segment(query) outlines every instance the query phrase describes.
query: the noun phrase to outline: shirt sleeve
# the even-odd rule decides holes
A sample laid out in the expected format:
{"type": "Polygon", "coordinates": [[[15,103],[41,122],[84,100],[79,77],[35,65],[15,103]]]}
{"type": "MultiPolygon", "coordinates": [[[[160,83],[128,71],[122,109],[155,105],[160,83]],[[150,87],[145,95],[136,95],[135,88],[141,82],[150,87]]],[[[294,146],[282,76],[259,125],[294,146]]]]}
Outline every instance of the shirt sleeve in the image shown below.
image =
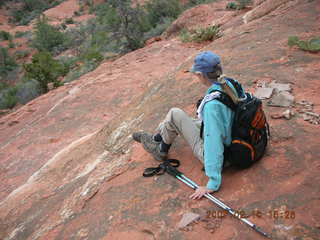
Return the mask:
{"type": "Polygon", "coordinates": [[[211,101],[206,104],[204,110],[203,118],[204,122],[204,158],[205,172],[209,179],[207,184],[207,188],[214,191],[218,190],[221,184],[221,174],[223,162],[224,144],[223,145],[226,134],[224,120],[225,120],[224,111],[224,106],[219,102],[215,101],[211,101]]]}

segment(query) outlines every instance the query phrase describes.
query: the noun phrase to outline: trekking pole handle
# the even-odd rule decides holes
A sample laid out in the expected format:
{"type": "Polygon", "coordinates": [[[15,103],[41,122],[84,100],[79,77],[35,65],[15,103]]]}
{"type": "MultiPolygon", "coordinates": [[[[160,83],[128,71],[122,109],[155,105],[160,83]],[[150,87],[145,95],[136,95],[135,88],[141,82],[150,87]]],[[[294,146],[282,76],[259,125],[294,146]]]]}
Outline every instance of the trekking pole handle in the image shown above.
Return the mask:
{"type": "Polygon", "coordinates": [[[176,167],[174,167],[169,164],[167,164],[166,166],[165,164],[166,170],[166,172],[175,177],[181,176],[182,174],[178,169],[177,171],[176,167]]]}

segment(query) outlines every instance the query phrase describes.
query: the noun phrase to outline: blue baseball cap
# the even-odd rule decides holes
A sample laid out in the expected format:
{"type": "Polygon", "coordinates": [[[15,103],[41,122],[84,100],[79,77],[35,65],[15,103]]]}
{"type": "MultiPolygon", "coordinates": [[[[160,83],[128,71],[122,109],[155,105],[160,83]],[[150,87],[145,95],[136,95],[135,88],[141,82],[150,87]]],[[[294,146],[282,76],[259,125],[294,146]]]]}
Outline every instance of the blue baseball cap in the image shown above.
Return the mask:
{"type": "Polygon", "coordinates": [[[192,67],[189,71],[194,73],[197,72],[205,73],[214,72],[216,65],[220,64],[220,57],[216,54],[210,51],[206,51],[198,54],[195,58],[194,63],[192,67]]]}

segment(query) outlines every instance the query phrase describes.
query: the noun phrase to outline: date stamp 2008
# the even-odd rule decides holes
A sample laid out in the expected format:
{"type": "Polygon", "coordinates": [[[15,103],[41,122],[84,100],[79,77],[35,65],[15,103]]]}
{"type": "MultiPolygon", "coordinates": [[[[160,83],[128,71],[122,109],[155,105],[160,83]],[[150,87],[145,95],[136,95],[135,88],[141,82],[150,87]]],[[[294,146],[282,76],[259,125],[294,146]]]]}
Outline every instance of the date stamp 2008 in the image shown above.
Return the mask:
{"type": "MultiPolygon", "coordinates": [[[[269,210],[265,211],[261,211],[261,210],[256,209],[251,211],[239,210],[235,210],[235,215],[241,218],[250,218],[248,217],[258,218],[267,217],[273,219],[295,219],[296,215],[295,211],[291,210],[286,210],[284,211],[276,209],[269,210]]],[[[222,218],[224,217],[229,213],[225,210],[208,210],[207,213],[206,217],[209,218],[222,218]]]]}

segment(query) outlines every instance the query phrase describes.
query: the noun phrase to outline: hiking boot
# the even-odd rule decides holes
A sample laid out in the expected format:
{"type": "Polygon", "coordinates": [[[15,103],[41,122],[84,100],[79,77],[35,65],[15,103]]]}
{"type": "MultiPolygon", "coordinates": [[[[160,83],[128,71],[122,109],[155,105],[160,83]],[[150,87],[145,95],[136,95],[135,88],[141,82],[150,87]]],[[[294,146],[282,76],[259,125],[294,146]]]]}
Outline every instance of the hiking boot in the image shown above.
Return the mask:
{"type": "Polygon", "coordinates": [[[141,139],[142,135],[149,134],[145,132],[134,132],[132,135],[133,139],[138,142],[141,143],[141,139]]]}
{"type": "Polygon", "coordinates": [[[133,139],[136,141],[141,143],[146,151],[152,155],[157,161],[162,161],[167,159],[167,156],[168,154],[169,153],[160,151],[160,142],[158,142],[153,139],[153,135],[145,132],[136,132],[132,134],[133,139]]]}

